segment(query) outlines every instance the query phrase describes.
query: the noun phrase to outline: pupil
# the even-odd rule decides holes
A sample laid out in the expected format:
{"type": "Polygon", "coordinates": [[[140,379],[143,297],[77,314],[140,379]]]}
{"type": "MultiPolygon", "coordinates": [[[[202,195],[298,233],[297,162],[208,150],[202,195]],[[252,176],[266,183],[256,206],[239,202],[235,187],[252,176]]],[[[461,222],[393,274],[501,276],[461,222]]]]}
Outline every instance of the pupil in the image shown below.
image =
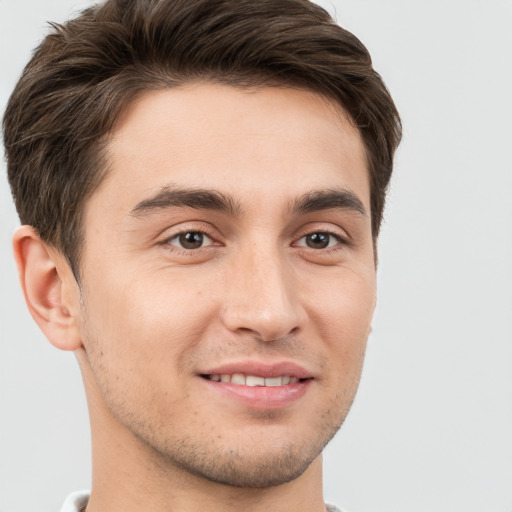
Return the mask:
{"type": "Polygon", "coordinates": [[[183,248],[189,249],[193,249],[200,248],[203,243],[203,234],[199,232],[188,232],[180,235],[179,240],[183,248]]]}
{"type": "Polygon", "coordinates": [[[329,239],[330,235],[326,233],[314,233],[306,236],[306,243],[308,247],[316,249],[326,248],[329,243],[329,239]]]}

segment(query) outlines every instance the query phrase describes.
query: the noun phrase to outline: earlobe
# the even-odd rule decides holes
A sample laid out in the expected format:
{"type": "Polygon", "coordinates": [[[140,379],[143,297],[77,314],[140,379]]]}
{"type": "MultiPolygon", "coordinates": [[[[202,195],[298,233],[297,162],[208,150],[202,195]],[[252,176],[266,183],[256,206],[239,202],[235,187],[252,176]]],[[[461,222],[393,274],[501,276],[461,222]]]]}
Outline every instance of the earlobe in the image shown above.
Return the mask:
{"type": "Polygon", "coordinates": [[[80,334],[77,325],[77,319],[74,313],[78,310],[69,289],[77,287],[68,264],[59,254],[40,239],[34,228],[24,225],[19,228],[13,238],[13,248],[18,270],[20,281],[28,308],[35,321],[51,343],[58,348],[64,350],[76,350],[82,346],[80,334]]]}

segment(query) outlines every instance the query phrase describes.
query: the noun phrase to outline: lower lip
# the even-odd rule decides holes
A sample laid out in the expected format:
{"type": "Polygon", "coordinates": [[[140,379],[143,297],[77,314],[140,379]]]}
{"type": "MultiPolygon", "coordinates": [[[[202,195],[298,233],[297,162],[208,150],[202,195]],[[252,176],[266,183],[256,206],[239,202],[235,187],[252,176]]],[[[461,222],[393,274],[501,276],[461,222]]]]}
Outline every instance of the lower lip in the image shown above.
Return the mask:
{"type": "Polygon", "coordinates": [[[237,400],[247,406],[258,409],[278,409],[286,407],[292,404],[305,395],[313,379],[309,379],[292,384],[281,386],[255,386],[237,385],[230,383],[226,383],[209,380],[201,377],[201,379],[209,388],[222,394],[231,399],[237,400]]]}

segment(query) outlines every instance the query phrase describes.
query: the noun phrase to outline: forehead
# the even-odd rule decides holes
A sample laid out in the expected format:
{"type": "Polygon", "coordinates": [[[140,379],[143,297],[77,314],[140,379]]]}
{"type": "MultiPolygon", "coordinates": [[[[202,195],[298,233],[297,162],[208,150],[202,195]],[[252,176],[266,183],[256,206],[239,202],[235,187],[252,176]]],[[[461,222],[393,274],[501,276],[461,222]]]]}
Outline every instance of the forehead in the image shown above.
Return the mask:
{"type": "Polygon", "coordinates": [[[95,204],[95,195],[103,196],[102,205],[115,205],[127,211],[143,197],[169,185],[214,189],[249,201],[260,195],[260,200],[271,201],[288,199],[309,189],[348,187],[358,195],[369,211],[369,187],[364,146],[359,132],[339,105],[316,93],[281,87],[248,90],[211,83],[200,83],[166,90],[146,92],[137,98],[123,113],[111,135],[107,148],[109,168],[106,180],[90,200],[95,204]]]}

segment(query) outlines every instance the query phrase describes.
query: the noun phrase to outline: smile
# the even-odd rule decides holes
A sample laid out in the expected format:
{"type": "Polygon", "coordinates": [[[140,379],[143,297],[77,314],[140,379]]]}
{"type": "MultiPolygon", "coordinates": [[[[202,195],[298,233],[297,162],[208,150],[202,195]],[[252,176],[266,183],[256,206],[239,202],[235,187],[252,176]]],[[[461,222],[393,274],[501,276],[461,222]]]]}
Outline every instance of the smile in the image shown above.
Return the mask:
{"type": "Polygon", "coordinates": [[[270,410],[280,409],[288,407],[305,395],[314,381],[312,377],[303,378],[287,375],[276,375],[269,377],[264,377],[260,375],[237,373],[213,373],[209,374],[200,374],[201,380],[209,391],[211,398],[221,396],[223,400],[229,400],[223,404],[235,402],[251,409],[270,410]]]}
{"type": "Polygon", "coordinates": [[[264,377],[252,375],[246,375],[238,373],[232,374],[218,374],[204,375],[203,377],[209,380],[217,382],[229,383],[236,385],[254,387],[276,387],[289,385],[298,383],[301,379],[291,376],[264,377]]]}

